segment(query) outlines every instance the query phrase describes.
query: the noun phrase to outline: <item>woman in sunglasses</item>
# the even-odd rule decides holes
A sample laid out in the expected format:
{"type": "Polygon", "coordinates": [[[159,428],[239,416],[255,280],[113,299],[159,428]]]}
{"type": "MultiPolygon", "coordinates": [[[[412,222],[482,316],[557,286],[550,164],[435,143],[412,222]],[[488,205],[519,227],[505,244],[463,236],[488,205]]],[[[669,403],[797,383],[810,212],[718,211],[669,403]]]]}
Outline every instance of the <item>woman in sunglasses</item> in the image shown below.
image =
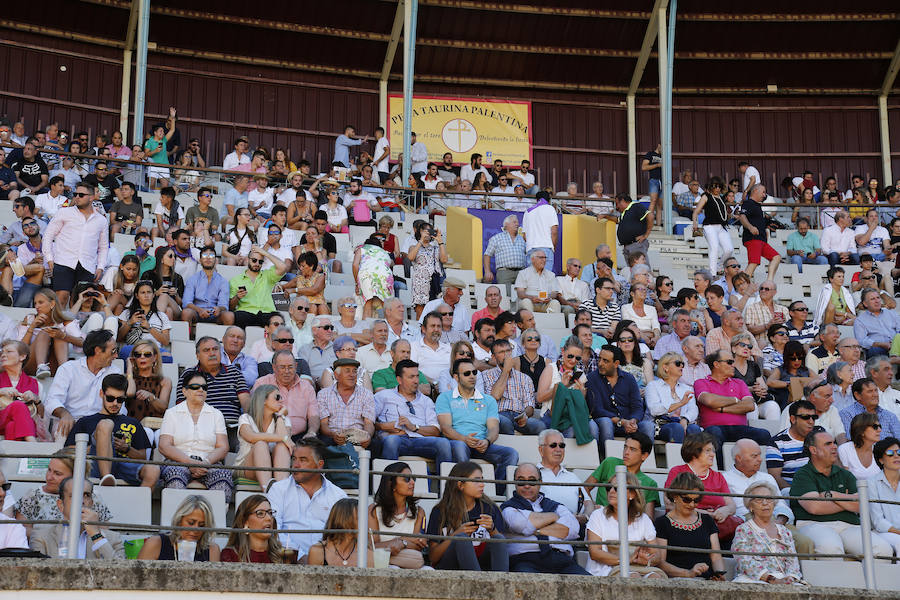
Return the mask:
{"type": "Polygon", "coordinates": [[[261,494],[253,494],[242,501],[236,510],[232,528],[238,530],[242,529],[257,530],[272,530],[245,533],[241,531],[233,531],[229,536],[227,544],[221,553],[221,562],[272,563],[294,563],[297,555],[291,556],[282,546],[277,535],[274,531],[275,513],[266,497],[261,494]]]}
{"type": "Polygon", "coordinates": [[[159,450],[167,460],[182,463],[178,466],[163,466],[160,478],[166,488],[184,489],[192,482],[197,482],[209,489],[223,490],[227,502],[231,501],[233,489],[232,471],[214,467],[221,464],[228,452],[229,446],[224,417],[220,411],[206,403],[208,384],[205,374],[195,370],[187,370],[182,380],[182,384],[185,401],[166,410],[159,434],[159,450]]]}
{"type": "MultiPolygon", "coordinates": [[[[387,473],[397,473],[392,476],[382,476],[372,504],[369,508],[369,528],[374,531],[385,531],[409,534],[420,533],[424,531],[425,514],[423,509],[417,506],[417,500],[414,495],[415,482],[409,465],[404,462],[395,462],[381,469],[387,473]]],[[[422,553],[429,543],[424,538],[402,537],[387,535],[373,534],[374,547],[388,549],[391,555],[389,564],[402,568],[421,568],[424,564],[422,553]]]]}
{"type": "Polygon", "coordinates": [[[785,347],[790,339],[788,330],[784,324],[774,324],[768,328],[767,333],[769,344],[762,349],[763,357],[763,370],[767,377],[772,373],[775,368],[780,367],[785,363],[784,356],[785,347]]]}
{"type": "Polygon", "coordinates": [[[684,357],[674,352],[668,352],[659,359],[657,366],[657,377],[647,385],[645,393],[647,406],[657,425],[656,439],[666,442],[682,443],[686,434],[700,433],[701,429],[696,423],[698,410],[692,387],[680,382],[684,366],[684,357]]]}
{"type": "Polygon", "coordinates": [[[126,375],[128,382],[126,407],[128,415],[142,422],[149,438],[157,445],[158,437],[156,432],[168,407],[173,384],[171,380],[162,374],[162,365],[161,354],[157,345],[150,340],[142,340],[133,346],[126,364],[126,375]],[[145,423],[144,418],[149,418],[145,423]]]}
{"type": "Polygon", "coordinates": [[[877,462],[874,457],[873,450],[876,443],[880,441],[882,428],[876,414],[864,412],[853,417],[850,423],[849,434],[850,440],[838,446],[838,456],[842,465],[858,479],[872,479],[880,475],[881,471],[877,462]]]}
{"type": "MultiPolygon", "coordinates": [[[[806,359],[806,351],[802,344],[796,341],[789,341],[784,344],[782,365],[773,369],[767,380],[767,384],[780,408],[776,418],[780,418],[781,411],[790,403],[789,392],[791,377],[810,377],[811,374],[805,363],[806,359]]],[[[787,339],[786,331],[783,326],[779,328],[783,333],[776,336],[787,339]]]]}
{"type": "Polygon", "coordinates": [[[239,447],[234,465],[246,467],[274,468],[274,471],[260,470],[242,472],[243,478],[257,481],[262,489],[266,491],[273,481],[284,479],[289,473],[278,469],[289,468],[294,445],[290,438],[290,428],[286,424],[282,414],[285,408],[278,388],[273,385],[260,385],[253,390],[247,412],[241,415],[238,421],[239,447]]]}
{"type": "MultiPolygon", "coordinates": [[[[870,481],[870,493],[873,500],[889,500],[895,502],[900,502],[900,440],[892,436],[875,443],[873,450],[873,455],[882,472],[870,481]]],[[[872,502],[870,506],[873,528],[881,537],[892,545],[896,553],[900,553],[900,505],[892,505],[872,502]]]]}
{"type": "Polygon", "coordinates": [[[157,299],[156,304],[160,311],[164,311],[170,320],[180,320],[182,311],[182,303],[185,286],[182,276],[175,271],[176,257],[174,247],[163,246],[155,250],[156,265],[152,270],[146,272],[145,277],[153,283],[157,299]]]}
{"type": "MultiPolygon", "coordinates": [[[[744,332],[736,335],[731,339],[731,349],[734,360],[734,373],[733,377],[744,382],[751,392],[759,414],[759,418],[766,419],[780,419],[781,408],[775,401],[768,388],[759,362],[752,357],[753,339],[752,334],[744,332]]],[[[786,332],[784,326],[780,327],[786,332]]]]}
{"type": "MultiPolygon", "coordinates": [[[[674,479],[666,496],[673,508],[665,514],[657,518],[654,523],[657,534],[656,544],[703,550],[719,550],[718,528],[715,521],[709,514],[698,512],[697,507],[703,497],[704,486],[698,477],[692,473],[683,472],[674,479]]],[[[718,581],[724,580],[725,569],[721,554],[662,549],[658,551],[660,559],[660,567],[669,577],[692,578],[701,578],[718,581]]]]}
{"type": "Polygon", "coordinates": [[[790,529],[773,519],[776,500],[769,496],[778,496],[779,492],[770,483],[758,482],[749,484],[744,493],[748,495],[763,496],[759,498],[744,498],[743,502],[750,512],[750,518],[738,527],[734,539],[732,550],[744,552],[749,554],[736,555],[735,582],[805,585],[797,557],[765,555],[762,553],[775,553],[792,554],[797,552],[790,529]]]}

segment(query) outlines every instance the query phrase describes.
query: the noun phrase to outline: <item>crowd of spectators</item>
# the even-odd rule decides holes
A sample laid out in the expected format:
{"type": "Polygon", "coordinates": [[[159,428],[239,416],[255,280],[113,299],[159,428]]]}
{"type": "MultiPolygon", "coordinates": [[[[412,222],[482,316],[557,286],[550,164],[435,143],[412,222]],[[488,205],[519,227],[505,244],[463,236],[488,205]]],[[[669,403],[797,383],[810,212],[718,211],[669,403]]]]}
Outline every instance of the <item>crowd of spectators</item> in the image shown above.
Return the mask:
{"type": "MultiPolygon", "coordinates": [[[[609,199],[599,183],[581,200],[575,183],[560,193],[538,187],[527,160],[516,169],[482,166],[480,154],[458,169],[451,154],[430,165],[424,143],[413,138],[410,181],[399,182],[383,130],[375,130],[373,152],[352,150],[370,142],[349,126],[337,140],[332,167],[316,176],[306,160],[295,165],[285,150],[250,149],[249,139],[240,137],[222,167],[232,173],[221,215],[211,204],[218,187],[204,181],[200,140],[182,145],[175,108],[141,145],[125,146],[122,135],[71,138],[54,126],[26,137],[18,123],[0,141],[19,146],[0,156],[0,199],[12,200],[16,221],[4,227],[1,286],[13,305],[35,311],[18,323],[1,314],[0,431],[9,440],[59,440],[72,447],[76,433],[90,433],[96,484],[220,489],[231,502],[236,484],[258,485],[260,492],[239,503],[233,525],[236,529],[354,529],[358,511],[343,490],[357,488],[355,474],[285,473],[285,467],[354,469],[364,447],[376,458],[420,457],[471,481],[446,483],[430,515],[417,507],[409,464],[396,462],[387,468],[369,512],[371,525],[382,532],[446,534],[455,538],[439,542],[381,534],[371,540],[397,567],[421,568],[425,547],[433,568],[611,574],[621,567],[617,552],[592,544],[586,570],[576,564],[570,544],[535,544],[536,540],[614,540],[617,502],[628,502],[629,538],[705,549],[712,553],[634,551],[632,564],[644,576],[722,578],[721,550],[779,546],[826,554],[861,551],[856,480],[872,478],[879,497],[897,499],[900,393],[892,387],[900,343],[892,274],[880,273],[876,263],[898,257],[900,196],[893,187],[854,186],[844,212],[833,179],[820,191],[808,173],[788,190],[796,196],[786,261],[830,266],[813,307],[802,300],[778,304],[776,274],[781,258],[767,236],[777,226],[758,169],[739,163],[740,180],[709,179],[705,191],[689,171],[673,186],[672,204],[709,243],[709,266],[686,281],[652,273],[647,251],[661,200],[656,152],[647,153],[642,168],[650,179],[649,205],[621,194],[609,199]],[[375,221],[375,212],[426,212],[431,202],[511,211],[484,251],[484,306],[475,312],[467,304],[467,283],[444,275],[447,237],[424,214],[407,240],[396,237],[391,215],[375,221]],[[600,244],[590,265],[573,256],[553,264],[562,239],[554,197],[564,210],[615,222],[625,264],[617,270],[612,247],[600,244]],[[685,464],[669,469],[665,495],[631,489],[626,499],[605,488],[618,464],[625,464],[635,485],[654,485],[640,470],[656,441],[680,443],[685,464]],[[172,359],[173,323],[226,325],[222,337],[195,336],[196,361],[172,380],[162,370],[172,359]],[[597,469],[583,482],[561,466],[570,438],[580,445],[597,441],[597,469]],[[342,265],[334,239],[351,225],[370,226],[372,232],[342,265]],[[497,443],[499,434],[532,436],[543,462],[521,464],[516,449],[497,443]],[[570,315],[572,331],[558,340],[536,325],[535,313],[570,315]],[[351,272],[356,293],[329,303],[324,296],[331,274],[351,272]],[[497,483],[498,507],[485,492],[482,467],[473,458],[492,464],[497,479],[517,479],[514,492],[497,483]],[[801,497],[789,503],[707,496],[702,492],[779,494],[801,497]],[[149,458],[154,448],[175,465],[159,467],[103,458],[149,458]],[[748,264],[739,261],[728,230],[741,226],[748,264]],[[111,241],[117,233],[134,234],[134,248],[121,256],[111,241]],[[158,189],[160,201],[146,217],[139,194],[158,189]],[[606,457],[606,441],[625,438],[623,458],[606,457]],[[734,468],[719,472],[727,442],[735,442],[734,468]],[[264,338],[247,348],[246,328],[264,327],[264,338]],[[779,423],[778,434],[750,424],[754,418],[779,423]],[[515,544],[483,544],[484,537],[518,537],[515,544]],[[769,262],[764,282],[752,279],[763,257],[769,262]],[[227,279],[216,269],[223,263],[241,270],[227,279]],[[404,286],[411,293],[408,307],[396,295],[404,286]],[[407,278],[394,277],[394,265],[406,265],[407,278]],[[222,468],[230,451],[238,471],[222,468]],[[500,308],[509,293],[516,310],[500,308]],[[540,486],[560,481],[584,487],[540,486]],[[117,163],[106,156],[148,163],[117,163]]],[[[233,533],[222,550],[206,534],[179,530],[147,539],[140,558],[356,565],[356,537],[349,535],[233,533]]],[[[51,519],[70,503],[71,454],[66,450],[51,459],[46,485],[14,503],[15,516],[51,519]]],[[[739,559],[738,576],[773,583],[801,582],[796,559],[739,559]]],[[[879,556],[900,553],[900,519],[885,505],[874,521],[873,543],[879,556]]],[[[122,555],[122,541],[110,530],[85,524],[80,552],[92,559],[122,555]]],[[[173,526],[216,526],[206,501],[192,496],[176,511],[173,526]]],[[[31,547],[57,556],[60,530],[37,528],[31,547]]],[[[84,521],[107,520],[87,488],[84,521]]]]}

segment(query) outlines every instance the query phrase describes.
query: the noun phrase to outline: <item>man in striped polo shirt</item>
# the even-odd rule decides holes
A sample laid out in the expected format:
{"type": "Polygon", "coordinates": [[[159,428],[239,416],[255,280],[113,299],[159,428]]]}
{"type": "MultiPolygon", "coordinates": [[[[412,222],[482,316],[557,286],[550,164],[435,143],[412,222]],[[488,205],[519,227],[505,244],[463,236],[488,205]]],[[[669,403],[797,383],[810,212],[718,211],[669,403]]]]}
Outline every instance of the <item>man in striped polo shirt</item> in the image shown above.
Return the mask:
{"type": "Polygon", "coordinates": [[[766,462],[769,474],[773,476],[781,489],[789,488],[792,484],[794,472],[810,460],[804,453],[803,443],[806,437],[816,425],[818,415],[814,405],[809,400],[798,400],[789,406],[790,427],[772,437],[773,445],[767,448],[766,462]]]}
{"type": "Polygon", "coordinates": [[[242,412],[248,410],[250,397],[249,389],[239,368],[233,365],[223,365],[221,357],[222,351],[218,340],[210,336],[203,336],[196,343],[196,355],[199,363],[194,367],[187,369],[178,381],[176,393],[176,404],[185,401],[182,384],[191,372],[200,371],[207,376],[208,386],[206,403],[222,412],[225,420],[228,432],[230,451],[235,453],[238,447],[237,422],[242,412]]]}

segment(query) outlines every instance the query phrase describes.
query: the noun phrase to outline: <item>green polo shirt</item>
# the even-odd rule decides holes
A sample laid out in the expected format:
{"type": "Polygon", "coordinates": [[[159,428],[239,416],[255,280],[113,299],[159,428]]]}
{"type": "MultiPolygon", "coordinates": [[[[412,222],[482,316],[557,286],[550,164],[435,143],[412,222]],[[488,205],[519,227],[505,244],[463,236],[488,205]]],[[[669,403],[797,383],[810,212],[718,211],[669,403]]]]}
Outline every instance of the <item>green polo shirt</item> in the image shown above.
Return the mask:
{"type": "MultiPolygon", "coordinates": [[[[373,389],[380,389],[378,388],[391,389],[396,388],[398,384],[395,372],[391,366],[377,371],[372,376],[371,381],[373,389]]],[[[428,381],[420,370],[419,375],[419,384],[428,384],[428,381]]]]}
{"type": "MultiPolygon", "coordinates": [[[[607,457],[591,475],[600,483],[607,483],[615,474],[615,467],[624,464],[622,459],[614,457],[607,457]]],[[[599,507],[608,505],[607,494],[607,488],[599,486],[596,490],[596,503],[599,507]]],[[[657,507],[661,506],[659,492],[648,490],[640,490],[644,493],[645,503],[654,502],[657,507]]],[[[642,485],[650,487],[661,487],[650,477],[638,470],[636,477],[642,485]]]]}
{"type": "MultiPolygon", "coordinates": [[[[850,494],[857,493],[856,477],[848,471],[836,465],[831,467],[830,476],[826,476],[814,468],[812,462],[809,462],[797,470],[794,474],[790,491],[790,496],[802,496],[810,491],[820,492],[829,491],[850,494]]],[[[837,513],[825,515],[813,515],[807,512],[797,500],[791,500],[790,505],[796,520],[824,521],[843,521],[855,525],[860,523],[858,514],[845,510],[837,513]]]]}
{"type": "Polygon", "coordinates": [[[276,312],[272,296],[272,291],[275,284],[283,277],[278,274],[274,266],[259,272],[254,282],[247,276],[246,271],[230,280],[230,297],[235,297],[240,286],[246,287],[247,295],[237,303],[236,310],[252,313],[276,312]]]}
{"type": "Polygon", "coordinates": [[[820,250],[820,240],[816,234],[809,232],[804,236],[795,230],[788,238],[786,246],[787,250],[798,251],[802,251],[804,256],[811,253],[816,252],[820,250]]]}
{"type": "MultiPolygon", "coordinates": [[[[143,277],[144,274],[155,269],[156,263],[155,257],[151,254],[147,254],[141,261],[139,267],[139,277],[143,277]]],[[[131,250],[126,252],[123,256],[132,255],[136,255],[135,250],[131,250]]]]}

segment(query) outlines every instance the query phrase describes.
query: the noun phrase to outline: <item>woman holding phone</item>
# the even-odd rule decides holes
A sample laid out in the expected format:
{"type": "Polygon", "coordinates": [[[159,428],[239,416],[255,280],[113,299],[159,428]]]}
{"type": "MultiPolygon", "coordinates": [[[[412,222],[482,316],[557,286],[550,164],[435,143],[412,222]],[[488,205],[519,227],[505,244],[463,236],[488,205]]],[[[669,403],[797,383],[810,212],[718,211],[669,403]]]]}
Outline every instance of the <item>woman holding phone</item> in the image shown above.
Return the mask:
{"type": "Polygon", "coordinates": [[[430,294],[432,277],[442,271],[442,265],[449,260],[441,232],[433,229],[431,225],[426,224],[419,229],[414,236],[417,241],[410,249],[407,255],[412,264],[412,301],[415,307],[416,319],[420,317],[425,304],[431,299],[430,294]]]}

